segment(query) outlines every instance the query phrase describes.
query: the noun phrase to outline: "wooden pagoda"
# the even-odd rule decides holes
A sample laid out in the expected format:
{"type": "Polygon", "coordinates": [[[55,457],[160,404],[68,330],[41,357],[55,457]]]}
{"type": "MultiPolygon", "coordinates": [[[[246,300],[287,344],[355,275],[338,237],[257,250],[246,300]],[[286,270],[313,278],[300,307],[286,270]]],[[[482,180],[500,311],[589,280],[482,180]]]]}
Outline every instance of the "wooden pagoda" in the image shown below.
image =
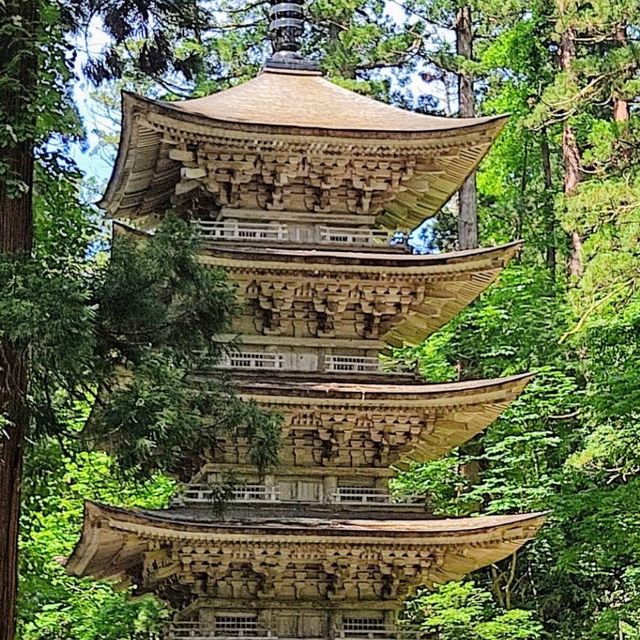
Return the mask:
{"type": "Polygon", "coordinates": [[[416,344],[456,315],[491,283],[518,249],[518,244],[446,254],[415,255],[388,240],[396,232],[407,232],[440,209],[485,155],[505,118],[447,119],[417,114],[383,104],[334,85],[298,54],[294,36],[300,29],[297,2],[273,6],[276,53],[256,79],[208,97],[180,102],[160,102],[127,93],[124,98],[122,136],[116,166],[101,204],[111,216],[148,231],[169,210],[190,219],[202,231],[202,262],[225,267],[247,304],[235,327],[242,345],[220,364],[231,371],[241,394],[284,416],[281,464],[262,477],[247,462],[247,442],[220,442],[168,509],[147,512],[87,503],[82,537],[67,565],[72,574],[106,579],[166,598],[176,612],[166,637],[172,640],[238,638],[386,640],[397,637],[396,612],[411,589],[458,578],[509,555],[534,536],[543,519],[541,514],[448,519],[429,517],[424,498],[391,494],[388,481],[407,462],[433,460],[469,439],[493,422],[526,385],[530,376],[443,384],[423,384],[410,372],[388,370],[378,357],[389,345],[416,344]],[[228,470],[240,478],[227,509],[219,516],[211,507],[215,485],[228,470]]]}

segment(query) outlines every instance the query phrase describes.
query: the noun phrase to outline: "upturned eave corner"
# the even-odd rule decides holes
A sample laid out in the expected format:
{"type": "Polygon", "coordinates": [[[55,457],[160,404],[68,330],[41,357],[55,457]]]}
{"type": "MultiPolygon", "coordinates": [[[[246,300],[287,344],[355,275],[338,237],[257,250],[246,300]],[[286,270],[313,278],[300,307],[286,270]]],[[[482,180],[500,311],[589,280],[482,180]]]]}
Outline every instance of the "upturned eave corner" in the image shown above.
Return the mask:
{"type": "MultiPolygon", "coordinates": [[[[117,158],[105,193],[98,205],[114,217],[122,214],[121,207],[127,217],[139,215],[144,191],[151,191],[168,202],[173,188],[178,187],[180,162],[175,162],[175,184],[168,185],[166,174],[147,160],[155,154],[162,162],[169,162],[169,148],[188,146],[220,146],[225,138],[230,145],[229,152],[244,140],[248,146],[256,142],[256,136],[263,138],[262,143],[275,149],[299,149],[301,140],[305,139],[318,150],[326,146],[341,148],[345,160],[354,152],[352,148],[355,144],[361,157],[374,159],[383,147],[386,162],[412,156],[420,164],[435,153],[451,157],[440,166],[423,172],[419,171],[408,182],[403,178],[403,189],[384,208],[378,216],[378,224],[387,229],[408,231],[441,208],[483,158],[508,118],[502,115],[471,119],[452,120],[421,115],[365,99],[367,104],[374,104],[374,110],[390,109],[393,116],[410,123],[405,130],[385,130],[385,118],[376,117],[369,129],[348,129],[356,122],[345,123],[344,128],[333,129],[326,123],[287,121],[287,116],[269,123],[269,118],[286,111],[291,103],[264,105],[257,113],[269,114],[265,122],[257,124],[244,113],[233,115],[234,100],[229,95],[229,101],[209,114],[206,107],[197,107],[206,98],[176,102],[166,102],[149,99],[127,91],[122,93],[122,127],[117,158]],[[422,131],[418,125],[423,119],[427,123],[422,131]]],[[[347,92],[354,100],[361,101],[363,96],[347,92]]],[[[227,90],[232,94],[244,85],[227,90]]],[[[254,99],[260,101],[265,96],[257,94],[254,99]]],[[[329,92],[339,90],[334,86],[329,92]]],[[[248,101],[245,96],[240,103],[248,101]]]]}
{"type": "Polygon", "coordinates": [[[109,215],[115,215],[116,209],[114,202],[122,186],[122,180],[126,165],[131,160],[131,154],[135,155],[136,151],[132,146],[135,124],[134,105],[139,101],[140,97],[129,91],[121,90],[121,126],[116,157],[107,185],[101,198],[95,204],[109,215]]]}
{"type": "Polygon", "coordinates": [[[522,241],[515,241],[504,245],[486,249],[480,249],[451,253],[451,270],[467,259],[471,264],[474,257],[487,256],[493,256],[494,262],[493,267],[479,267],[475,275],[471,275],[468,281],[462,283],[455,298],[451,301],[443,304],[437,317],[433,317],[432,304],[429,300],[423,305],[413,308],[410,315],[403,319],[381,337],[390,347],[397,348],[417,346],[423,342],[426,338],[448,322],[477,299],[482,293],[498,279],[501,273],[524,246],[522,241]]]}
{"type": "Polygon", "coordinates": [[[280,457],[284,464],[324,459],[326,443],[340,440],[340,448],[332,453],[331,464],[344,467],[347,463],[371,470],[371,462],[366,460],[377,448],[379,461],[396,469],[406,469],[411,463],[435,460],[480,433],[492,423],[517,399],[534,376],[528,373],[504,378],[433,384],[376,382],[371,379],[361,382],[305,382],[290,379],[263,381],[259,375],[248,376],[235,382],[242,397],[283,416],[283,446],[280,457]]]}
{"type": "Polygon", "coordinates": [[[99,504],[90,500],[85,500],[83,508],[83,523],[80,537],[73,549],[71,555],[65,560],[65,569],[68,573],[77,577],[83,577],[87,575],[86,571],[98,547],[102,542],[99,531],[100,527],[99,522],[101,518],[102,511],[99,504]]]}

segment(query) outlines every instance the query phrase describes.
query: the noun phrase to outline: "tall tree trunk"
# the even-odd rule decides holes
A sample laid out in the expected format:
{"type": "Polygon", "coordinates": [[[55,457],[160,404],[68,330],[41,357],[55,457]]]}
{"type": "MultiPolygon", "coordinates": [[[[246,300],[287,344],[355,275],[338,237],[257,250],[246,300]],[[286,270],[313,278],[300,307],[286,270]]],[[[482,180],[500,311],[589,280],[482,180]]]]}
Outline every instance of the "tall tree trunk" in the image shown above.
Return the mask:
{"type": "MultiPolygon", "coordinates": [[[[564,192],[566,198],[574,194],[582,178],[580,155],[575,136],[572,128],[567,121],[564,126],[562,143],[564,166],[564,192]]],[[[583,272],[582,257],[582,239],[577,230],[570,232],[571,252],[569,264],[569,272],[572,277],[576,278],[580,278],[583,272]]]]}
{"type": "MultiPolygon", "coordinates": [[[[15,633],[17,588],[18,542],[24,440],[28,421],[26,398],[28,380],[27,371],[27,346],[4,342],[0,343],[0,409],[8,424],[1,425],[7,435],[0,435],[0,640],[13,640],[15,633]]],[[[37,61],[35,45],[38,10],[37,0],[9,0],[0,10],[0,20],[3,26],[12,25],[17,35],[6,39],[0,52],[0,73],[14,80],[3,87],[1,108],[10,123],[25,122],[36,85],[37,61]]],[[[5,149],[3,159],[12,180],[21,182],[24,188],[14,194],[6,178],[0,182],[0,249],[3,259],[21,260],[29,257],[32,247],[33,145],[29,135],[32,123],[26,123],[26,133],[17,143],[5,149]]]]}
{"type": "MultiPolygon", "coordinates": [[[[581,158],[575,134],[568,118],[564,121],[562,144],[564,167],[564,192],[566,198],[574,194],[582,178],[582,171],[581,158]]],[[[576,36],[574,28],[566,26],[561,36],[560,47],[560,66],[569,79],[573,74],[573,63],[576,57],[575,40],[576,36]]],[[[575,278],[580,278],[583,272],[582,257],[582,239],[579,233],[575,230],[570,233],[571,249],[569,268],[570,275],[575,278]]]]}
{"type": "MultiPolygon", "coordinates": [[[[463,250],[478,247],[478,230],[476,180],[474,171],[467,179],[459,191],[458,206],[458,236],[459,248],[463,250]]],[[[458,55],[468,60],[473,60],[473,31],[471,6],[463,6],[458,11],[456,17],[456,51],[458,55]]],[[[466,73],[458,73],[458,91],[459,111],[460,117],[473,117],[475,113],[475,99],[473,77],[466,73]]]]}
{"type": "MultiPolygon", "coordinates": [[[[623,123],[629,120],[629,109],[628,102],[623,98],[618,95],[614,95],[613,104],[613,118],[615,122],[623,123]]],[[[617,30],[615,38],[618,43],[623,47],[627,45],[627,27],[623,26],[617,30]]]]}
{"type": "Polygon", "coordinates": [[[543,179],[545,187],[544,206],[547,241],[545,253],[545,262],[551,276],[552,280],[555,280],[557,261],[556,246],[556,219],[554,207],[552,170],[550,156],[550,152],[546,127],[543,127],[540,133],[540,145],[541,161],[543,173],[543,179]]]}

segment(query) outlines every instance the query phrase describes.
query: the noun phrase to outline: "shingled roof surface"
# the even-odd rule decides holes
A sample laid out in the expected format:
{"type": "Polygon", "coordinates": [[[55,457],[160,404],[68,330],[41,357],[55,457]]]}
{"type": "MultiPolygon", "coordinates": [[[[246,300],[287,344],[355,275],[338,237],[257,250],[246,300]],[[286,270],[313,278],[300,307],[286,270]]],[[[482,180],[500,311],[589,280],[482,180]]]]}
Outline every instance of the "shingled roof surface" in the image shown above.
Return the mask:
{"type": "Polygon", "coordinates": [[[113,217],[133,217],[157,212],[167,206],[180,176],[180,163],[170,158],[168,153],[178,140],[188,145],[212,144],[245,145],[248,154],[267,147],[299,154],[309,152],[320,153],[327,146],[347,156],[396,160],[414,165],[411,176],[404,179],[401,190],[375,211],[378,225],[388,229],[410,229],[438,211],[482,159],[506,122],[506,115],[471,118],[446,118],[416,113],[390,105],[338,86],[317,73],[265,70],[254,79],[206,97],[180,101],[160,101],[125,92],[123,96],[123,127],[118,156],[111,179],[100,205],[113,217]]]}
{"type": "Polygon", "coordinates": [[[266,70],[252,80],[206,97],[176,102],[162,102],[163,106],[182,112],[220,121],[271,126],[337,130],[403,132],[436,132],[482,125],[503,120],[505,116],[495,116],[459,119],[430,116],[409,111],[392,106],[343,88],[324,78],[319,73],[266,70]]]}

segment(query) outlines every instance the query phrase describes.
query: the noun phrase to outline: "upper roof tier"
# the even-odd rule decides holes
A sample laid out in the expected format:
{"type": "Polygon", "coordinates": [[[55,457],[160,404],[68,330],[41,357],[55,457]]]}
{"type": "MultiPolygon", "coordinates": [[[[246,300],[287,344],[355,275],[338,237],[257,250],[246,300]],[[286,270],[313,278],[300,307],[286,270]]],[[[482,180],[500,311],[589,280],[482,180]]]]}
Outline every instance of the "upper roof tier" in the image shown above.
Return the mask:
{"type": "Polygon", "coordinates": [[[503,116],[457,119],[424,115],[389,105],[341,87],[329,81],[316,72],[272,70],[267,69],[250,81],[206,97],[176,102],[155,103],[180,112],[234,125],[254,125],[272,128],[301,129],[295,132],[303,135],[325,131],[325,135],[345,134],[351,137],[377,137],[418,138],[428,134],[441,134],[448,131],[490,125],[500,120],[503,116]]]}
{"type": "Polygon", "coordinates": [[[208,191],[218,206],[315,212],[320,216],[338,212],[377,216],[378,224],[391,229],[409,229],[436,212],[461,185],[489,149],[505,122],[505,116],[458,119],[429,116],[397,108],[338,86],[313,72],[266,69],[252,80],[207,97],[175,102],[156,101],[126,92],[123,102],[123,127],[117,162],[101,205],[113,216],[128,217],[162,212],[176,195],[182,195],[197,186],[208,191]]]}

